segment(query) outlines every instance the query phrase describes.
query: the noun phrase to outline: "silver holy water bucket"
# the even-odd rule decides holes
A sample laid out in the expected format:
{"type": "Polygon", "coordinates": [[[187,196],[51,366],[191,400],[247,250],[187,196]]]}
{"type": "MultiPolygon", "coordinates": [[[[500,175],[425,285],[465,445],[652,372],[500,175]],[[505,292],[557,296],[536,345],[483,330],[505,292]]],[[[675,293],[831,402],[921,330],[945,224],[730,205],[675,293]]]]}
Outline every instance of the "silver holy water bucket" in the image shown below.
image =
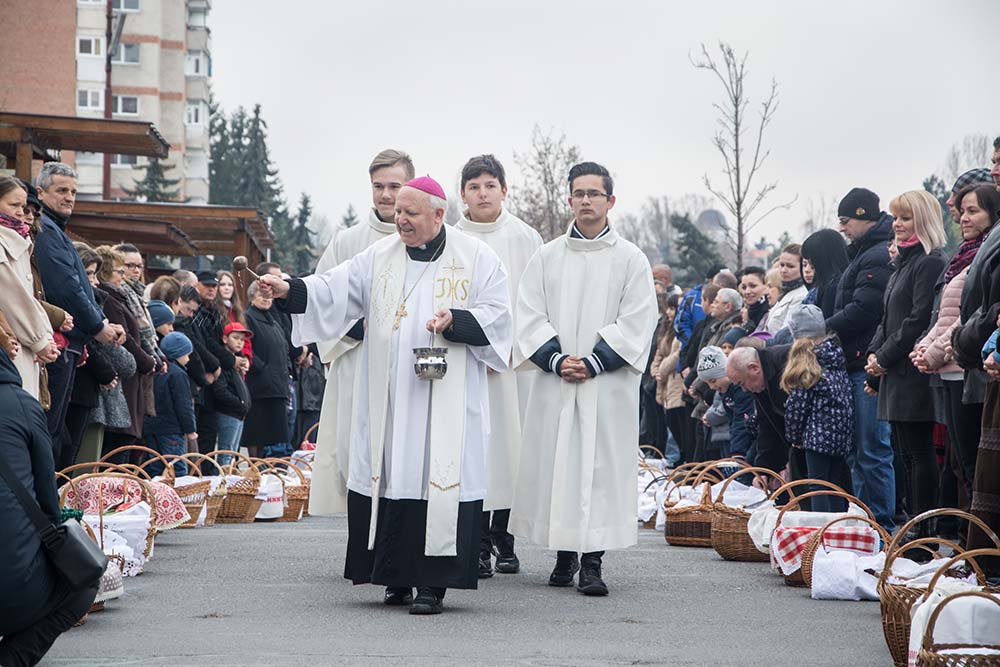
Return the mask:
{"type": "Polygon", "coordinates": [[[447,347],[434,347],[434,333],[431,334],[429,347],[412,348],[416,359],[414,366],[415,374],[419,379],[432,380],[441,379],[445,376],[448,366],[446,356],[448,351],[447,347]]]}

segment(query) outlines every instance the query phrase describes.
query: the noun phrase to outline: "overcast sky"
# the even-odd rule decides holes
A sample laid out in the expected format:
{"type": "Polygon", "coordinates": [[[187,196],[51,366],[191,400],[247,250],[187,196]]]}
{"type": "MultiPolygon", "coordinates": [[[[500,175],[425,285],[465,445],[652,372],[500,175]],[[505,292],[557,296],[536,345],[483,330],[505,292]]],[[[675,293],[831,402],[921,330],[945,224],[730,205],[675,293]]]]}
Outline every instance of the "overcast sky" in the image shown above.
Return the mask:
{"type": "Polygon", "coordinates": [[[715,0],[708,2],[541,0],[472,3],[442,1],[213,0],[211,15],[214,93],[226,110],[261,102],[270,130],[270,146],[290,200],[308,191],[318,211],[338,222],[350,202],[363,211],[370,205],[367,165],[379,150],[392,146],[412,153],[418,173],[429,173],[451,190],[467,157],[491,151],[507,166],[512,187],[519,180],[512,153],[528,149],[534,124],[556,130],[581,147],[584,158],[604,163],[616,178],[619,212],[637,211],[647,196],[705,194],[702,175],[719,176],[721,161],[711,144],[721,86],[711,74],[691,67],[689,56],[722,40],[750,53],[747,87],[753,106],[763,99],[772,77],[780,84],[780,107],[765,140],[773,152],[760,177],[780,182],[777,199],[799,196],[791,210],[778,212],[760,229],[773,240],[786,228],[796,237],[812,201],[837,199],[856,184],[874,188],[886,206],[892,195],[920,187],[923,177],[942,168],[949,147],[968,133],[1000,134],[1000,87],[994,86],[999,58],[1000,1],[993,0],[840,0],[836,2],[715,0]]]}

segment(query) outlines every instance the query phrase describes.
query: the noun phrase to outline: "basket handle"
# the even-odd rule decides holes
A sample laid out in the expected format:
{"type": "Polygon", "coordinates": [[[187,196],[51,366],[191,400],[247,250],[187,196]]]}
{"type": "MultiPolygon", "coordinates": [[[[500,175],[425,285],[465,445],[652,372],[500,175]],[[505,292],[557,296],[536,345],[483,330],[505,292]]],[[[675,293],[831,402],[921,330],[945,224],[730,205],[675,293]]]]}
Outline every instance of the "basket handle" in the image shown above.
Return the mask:
{"type": "MultiPolygon", "coordinates": [[[[243,476],[251,475],[259,477],[260,473],[255,467],[251,458],[237,451],[231,450],[215,450],[205,455],[210,458],[215,459],[220,455],[229,455],[247,463],[249,468],[243,472],[243,476]]],[[[239,474],[236,463],[232,461],[224,467],[219,467],[226,474],[239,474]]]]}
{"type": "Polygon", "coordinates": [[[747,467],[739,470],[728,477],[724,482],[721,488],[717,502],[722,502],[724,498],[725,493],[731,482],[741,476],[752,473],[755,478],[760,478],[770,476],[783,482],[784,481],[779,474],[770,469],[761,467],[747,467]]]}
{"type": "Polygon", "coordinates": [[[691,471],[696,469],[699,471],[704,465],[703,463],[695,462],[689,462],[676,467],[668,474],[667,481],[669,482],[673,481],[676,484],[682,484],[684,479],[691,473],[691,471]]]}
{"type": "Polygon", "coordinates": [[[1000,601],[994,595],[981,591],[962,591],[948,596],[940,602],[932,612],[923,636],[922,647],[929,650],[933,643],[933,636],[936,623],[940,614],[945,606],[954,600],[965,597],[977,597],[989,600],[1000,606],[1000,601]]]}
{"type": "Polygon", "coordinates": [[[171,470],[170,477],[173,473],[172,468],[168,465],[166,460],[161,453],[146,446],[132,444],[119,447],[107,453],[99,459],[98,463],[107,462],[109,458],[117,454],[128,451],[139,451],[148,454],[153,458],[159,459],[164,467],[164,477],[169,476],[166,472],[167,468],[171,470]]]}
{"type": "Polygon", "coordinates": [[[810,478],[790,481],[784,484],[773,491],[770,497],[776,498],[786,491],[790,494],[790,501],[796,497],[792,490],[804,486],[818,486],[826,489],[835,491],[846,492],[843,488],[833,483],[828,481],[810,478]]]}
{"type": "Polygon", "coordinates": [[[216,469],[220,476],[224,476],[225,472],[219,463],[215,459],[200,453],[194,452],[190,452],[179,456],[179,458],[186,460],[190,467],[198,469],[200,475],[200,463],[206,461],[211,463],[216,469]]]}
{"type": "Polygon", "coordinates": [[[270,457],[262,459],[264,462],[272,464],[270,467],[280,473],[280,469],[277,468],[277,464],[286,465],[286,469],[294,470],[300,481],[300,485],[306,486],[306,481],[305,477],[300,470],[299,470],[292,465],[288,464],[288,462],[278,458],[270,457]]]}
{"type": "Polygon", "coordinates": [[[311,426],[306,432],[303,436],[302,443],[312,442],[308,439],[312,434],[316,432],[321,422],[317,422],[311,426]]]}
{"type": "Polygon", "coordinates": [[[727,479],[719,469],[723,467],[729,467],[734,464],[742,469],[748,467],[747,463],[743,460],[732,458],[724,458],[714,461],[708,462],[706,466],[696,478],[693,484],[696,486],[705,481],[704,477],[711,472],[719,477],[717,483],[727,479]]]}
{"type": "MultiPolygon", "coordinates": [[[[79,476],[75,479],[76,483],[86,479],[95,478],[112,478],[129,480],[135,483],[139,486],[141,493],[145,498],[150,509],[150,517],[151,527],[156,525],[157,510],[156,506],[155,495],[149,482],[131,474],[116,472],[96,472],[79,476]]],[[[60,506],[65,506],[65,501],[68,490],[68,485],[64,485],[60,490],[60,506]]]]}
{"type": "Polygon", "coordinates": [[[940,577],[952,566],[963,560],[968,560],[977,574],[977,580],[980,585],[985,581],[985,576],[975,559],[980,556],[1000,556],[1000,548],[982,548],[967,551],[956,554],[940,567],[935,573],[928,585],[921,599],[926,600],[935,587],[940,577]]]}
{"type": "Polygon", "coordinates": [[[890,558],[894,558],[907,532],[920,523],[929,519],[942,516],[954,516],[974,524],[981,529],[984,534],[1000,549],[1000,540],[991,528],[980,518],[967,512],[953,508],[939,508],[924,512],[914,517],[904,524],[896,533],[888,550],[890,558]]]}
{"type": "Polygon", "coordinates": [[[835,524],[849,520],[860,521],[867,524],[876,530],[882,542],[882,550],[888,544],[890,537],[886,531],[872,518],[868,517],[850,516],[844,516],[833,519],[820,528],[817,534],[818,544],[818,548],[822,548],[822,541],[824,533],[828,529],[835,524]]]}
{"type": "Polygon", "coordinates": [[[645,450],[650,450],[658,455],[654,458],[664,459],[664,455],[662,451],[656,447],[652,445],[639,445],[638,449],[641,452],[645,450]]]}
{"type": "Polygon", "coordinates": [[[900,554],[912,549],[920,549],[928,552],[933,557],[941,558],[940,549],[932,548],[931,545],[945,545],[951,548],[957,553],[962,552],[962,547],[956,543],[946,539],[934,537],[923,537],[911,541],[900,547],[894,551],[891,552],[888,545],[885,550],[887,555],[885,564],[878,578],[878,585],[880,586],[884,584],[891,573],[891,566],[900,554]]]}
{"type": "Polygon", "coordinates": [[[267,459],[251,457],[253,467],[257,470],[259,475],[266,473],[271,473],[282,483],[283,491],[286,486],[285,480],[282,476],[282,471],[267,459]],[[263,466],[262,469],[257,466],[263,466]]]}
{"type": "MultiPolygon", "coordinates": [[[[71,465],[59,472],[64,476],[68,477],[67,473],[77,470],[89,470],[89,474],[99,473],[103,470],[113,472],[126,474],[138,477],[136,471],[140,470],[138,466],[134,466],[131,464],[117,464],[109,462],[97,462],[88,462],[71,465]]],[[[141,474],[148,479],[148,475],[143,470],[141,474]]]]}
{"type": "Polygon", "coordinates": [[[800,506],[802,501],[811,497],[826,496],[840,497],[848,501],[849,505],[854,504],[862,509],[868,517],[874,519],[874,516],[869,508],[859,499],[843,491],[838,491],[827,489],[809,492],[794,498],[780,510],[778,517],[775,524],[775,532],[781,525],[781,521],[785,513],[791,508],[800,506]]]}
{"type": "MultiPolygon", "coordinates": [[[[176,462],[177,461],[183,461],[188,464],[189,472],[194,470],[194,477],[203,478],[203,475],[200,470],[200,466],[191,464],[183,455],[167,454],[162,457],[171,463],[169,463],[171,469],[176,462]]],[[[150,459],[141,466],[144,470],[146,464],[147,465],[154,460],[150,459]]]]}
{"type": "Polygon", "coordinates": [[[654,477],[654,479],[647,484],[644,490],[644,494],[651,487],[658,482],[668,479],[666,475],[660,475],[654,477]]]}
{"type": "Polygon", "coordinates": [[[308,471],[312,472],[313,468],[313,464],[312,461],[307,460],[303,457],[296,458],[290,456],[286,457],[282,457],[280,460],[289,464],[297,467],[303,463],[308,471]]]}

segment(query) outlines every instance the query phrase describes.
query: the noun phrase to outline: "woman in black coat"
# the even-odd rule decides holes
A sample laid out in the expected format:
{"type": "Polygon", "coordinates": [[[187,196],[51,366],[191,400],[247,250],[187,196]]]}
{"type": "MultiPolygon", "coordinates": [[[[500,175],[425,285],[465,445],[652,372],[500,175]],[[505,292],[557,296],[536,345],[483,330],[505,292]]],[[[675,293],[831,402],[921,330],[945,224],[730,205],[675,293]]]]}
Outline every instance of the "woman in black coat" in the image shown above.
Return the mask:
{"type": "Polygon", "coordinates": [[[810,294],[803,303],[812,303],[820,307],[825,318],[829,319],[834,314],[837,294],[837,286],[842,275],[850,261],[847,251],[847,245],[841,234],[831,229],[822,229],[810,235],[801,246],[802,274],[806,275],[809,266],[814,274],[810,286],[810,294]],[[815,296],[812,296],[812,290],[816,290],[815,296]]]}
{"type": "MultiPolygon", "coordinates": [[[[85,614],[97,595],[98,581],[82,591],[69,591],[43,553],[38,531],[4,479],[0,478],[0,563],[0,665],[33,665],[39,662],[57,638],[85,614]]],[[[6,354],[0,354],[0,456],[18,481],[38,503],[49,521],[60,523],[60,513],[51,443],[44,413],[39,403],[22,388],[18,372],[6,354]]]]}
{"type": "Polygon", "coordinates": [[[893,229],[899,254],[885,293],[883,318],[868,349],[869,388],[878,392],[878,419],[890,422],[894,436],[901,451],[908,481],[908,510],[914,515],[936,506],[939,472],[932,439],[934,409],[928,377],[910,363],[909,354],[916,342],[929,327],[936,281],[947,263],[941,249],[945,242],[940,205],[934,197],[925,191],[909,191],[894,199],[889,206],[895,218],[893,229]]]}
{"type": "Polygon", "coordinates": [[[252,406],[245,421],[241,444],[249,448],[263,447],[263,456],[286,456],[291,454],[290,437],[288,429],[289,373],[289,347],[285,332],[272,310],[273,299],[264,297],[258,290],[258,283],[254,282],[247,291],[252,304],[245,314],[247,325],[253,334],[254,360],[246,376],[246,384],[250,391],[252,406]]]}

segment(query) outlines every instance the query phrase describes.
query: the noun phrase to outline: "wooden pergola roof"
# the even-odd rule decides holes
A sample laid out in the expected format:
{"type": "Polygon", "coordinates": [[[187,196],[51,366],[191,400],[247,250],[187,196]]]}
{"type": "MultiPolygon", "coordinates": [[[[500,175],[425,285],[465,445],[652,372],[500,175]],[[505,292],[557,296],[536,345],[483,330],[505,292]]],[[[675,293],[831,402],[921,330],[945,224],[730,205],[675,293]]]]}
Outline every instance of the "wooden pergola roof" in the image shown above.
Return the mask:
{"type": "Polygon", "coordinates": [[[151,122],[69,117],[34,114],[0,112],[0,152],[14,163],[17,177],[27,181],[31,179],[31,163],[33,159],[48,161],[56,159],[50,151],[68,150],[145,156],[150,157],[167,158],[169,144],[151,122]]]}
{"type": "Polygon", "coordinates": [[[84,229],[121,231],[125,239],[139,247],[143,252],[172,255],[207,255],[246,256],[252,266],[264,259],[266,250],[274,247],[274,239],[264,220],[256,209],[246,207],[163,203],[78,200],[69,223],[69,231],[75,231],[79,222],[81,235],[85,235],[84,229]],[[130,223],[137,231],[142,224],[150,231],[154,231],[150,223],[161,225],[156,232],[157,236],[144,245],[137,235],[129,232],[130,223]],[[182,242],[170,229],[175,229],[191,243],[193,252],[180,252],[176,250],[153,250],[156,245],[179,247],[182,242]]]}
{"type": "Polygon", "coordinates": [[[76,240],[83,241],[93,246],[102,245],[117,245],[121,243],[130,243],[140,248],[143,253],[173,256],[193,256],[199,254],[199,248],[183,230],[168,222],[152,220],[140,220],[82,213],[74,213],[70,220],[67,232],[76,240]]]}

